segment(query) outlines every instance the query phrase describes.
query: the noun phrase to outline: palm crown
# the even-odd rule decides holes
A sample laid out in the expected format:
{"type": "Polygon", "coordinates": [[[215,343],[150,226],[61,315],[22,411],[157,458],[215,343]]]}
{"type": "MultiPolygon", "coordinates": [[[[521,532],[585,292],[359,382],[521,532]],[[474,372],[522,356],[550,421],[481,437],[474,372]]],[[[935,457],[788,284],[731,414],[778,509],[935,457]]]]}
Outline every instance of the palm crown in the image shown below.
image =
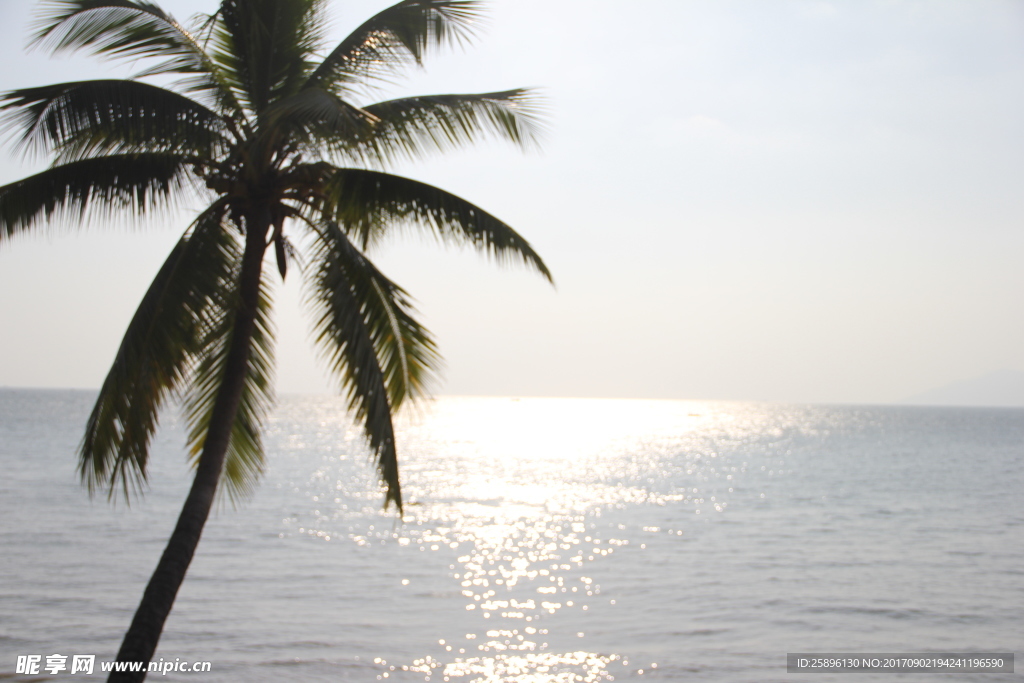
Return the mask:
{"type": "Polygon", "coordinates": [[[271,248],[282,279],[291,264],[300,264],[314,321],[314,338],[364,431],[387,487],[386,502],[402,504],[391,415],[405,401],[422,395],[439,358],[432,336],[415,318],[409,295],[377,269],[366,256],[367,249],[398,224],[414,224],[447,241],[468,244],[499,259],[521,261],[550,280],[548,269],[527,242],[505,223],[452,193],[384,171],[391,162],[497,135],[525,148],[534,142],[539,129],[535,98],[525,89],[482,94],[411,97],[361,105],[355,100],[399,68],[419,64],[428,49],[469,39],[481,8],[469,0],[405,0],[377,14],[331,50],[325,44],[325,0],[224,0],[215,14],[197,17],[188,29],[153,3],[129,0],[52,0],[45,5],[34,41],[57,52],[84,49],[101,56],[138,60],[147,67],[134,79],[85,81],[14,90],[0,100],[22,148],[51,154],[51,168],[0,189],[0,242],[47,221],[80,223],[118,211],[150,214],[199,195],[210,202],[186,230],[153,281],[130,324],[89,419],[80,454],[80,471],[90,490],[101,485],[128,495],[145,479],[149,444],[163,403],[171,396],[183,397],[193,459],[214,461],[232,497],[249,489],[263,468],[260,425],[272,401],[273,337],[269,314],[273,281],[262,265],[271,248]],[[175,76],[171,86],[154,85],[139,77],[175,76]]]}

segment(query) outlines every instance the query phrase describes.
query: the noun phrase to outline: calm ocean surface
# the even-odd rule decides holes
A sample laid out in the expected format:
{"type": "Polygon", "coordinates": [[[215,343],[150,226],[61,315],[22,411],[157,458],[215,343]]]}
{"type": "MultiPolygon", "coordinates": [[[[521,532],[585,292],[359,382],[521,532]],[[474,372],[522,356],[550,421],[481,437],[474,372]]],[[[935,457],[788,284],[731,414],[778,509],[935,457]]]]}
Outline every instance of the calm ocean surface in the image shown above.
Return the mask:
{"type": "MultiPolygon", "coordinates": [[[[267,430],[268,470],[255,496],[237,510],[225,505],[212,517],[161,641],[157,659],[212,662],[211,673],[151,675],[148,680],[221,682],[418,681],[558,683],[622,680],[748,682],[785,681],[1016,681],[1019,674],[786,674],[786,652],[1024,651],[1024,410],[770,405],[746,403],[551,399],[440,398],[399,425],[407,510],[404,523],[382,510],[375,476],[337,398],[284,397],[267,430]]],[[[179,511],[188,483],[181,425],[169,414],[154,448],[150,491],[130,508],[90,499],[75,478],[75,451],[92,400],[91,392],[0,389],[0,676],[13,675],[17,654],[92,654],[111,660],[179,511]]]]}

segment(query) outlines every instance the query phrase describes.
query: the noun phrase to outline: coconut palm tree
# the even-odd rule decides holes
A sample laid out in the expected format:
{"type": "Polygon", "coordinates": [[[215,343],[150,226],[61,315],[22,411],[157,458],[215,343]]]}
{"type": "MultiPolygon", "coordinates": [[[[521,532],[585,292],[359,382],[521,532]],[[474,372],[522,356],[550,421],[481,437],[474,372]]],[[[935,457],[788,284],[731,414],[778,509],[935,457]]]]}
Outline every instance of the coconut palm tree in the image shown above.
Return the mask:
{"type": "MultiPolygon", "coordinates": [[[[155,4],[141,0],[48,0],[33,40],[55,52],[83,50],[144,65],[133,79],[72,82],[8,91],[0,103],[22,150],[47,152],[54,163],[45,171],[0,188],[0,243],[47,224],[84,225],[122,211],[146,217],[201,198],[205,207],[189,225],[156,276],[129,325],[88,421],[80,450],[79,471],[88,489],[133,496],[146,481],[149,445],[163,404],[180,399],[190,426],[189,447],[195,478],[177,523],[118,653],[118,661],[149,662],[219,489],[233,499],[250,491],[264,466],[260,427],[272,403],[273,337],[270,313],[274,275],[263,266],[272,259],[282,280],[290,268],[301,272],[313,318],[313,337],[363,430],[386,490],[385,504],[402,505],[391,415],[405,402],[423,396],[440,359],[432,335],[418,322],[408,294],[366,257],[375,243],[397,228],[415,226],[445,241],[470,245],[498,259],[519,261],[550,280],[549,271],[528,243],[507,224],[463,199],[435,187],[386,172],[391,163],[497,136],[525,148],[537,140],[537,103],[529,91],[411,97],[361,105],[398,68],[420,64],[427,50],[471,39],[481,7],[473,0],[404,0],[372,17],[336,46],[325,45],[325,0],[224,0],[213,14],[196,17],[187,28],[155,4]]],[[[145,672],[113,674],[110,680],[143,680],[145,672]]]]}

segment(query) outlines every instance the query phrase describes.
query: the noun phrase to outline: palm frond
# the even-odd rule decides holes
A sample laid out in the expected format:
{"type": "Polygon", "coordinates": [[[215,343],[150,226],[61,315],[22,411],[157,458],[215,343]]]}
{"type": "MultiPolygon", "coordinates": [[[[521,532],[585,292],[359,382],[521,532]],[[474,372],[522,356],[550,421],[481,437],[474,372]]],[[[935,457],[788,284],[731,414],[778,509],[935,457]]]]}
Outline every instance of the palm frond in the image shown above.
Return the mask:
{"type": "Polygon", "coordinates": [[[157,5],[149,2],[129,0],[48,0],[41,5],[33,42],[56,53],[88,49],[95,55],[131,59],[157,59],[157,63],[138,75],[143,76],[174,73],[191,75],[189,91],[206,93],[235,113],[240,112],[237,102],[217,66],[205,52],[200,39],[157,5]]]}
{"type": "Polygon", "coordinates": [[[344,168],[335,171],[323,187],[323,213],[344,227],[345,231],[365,247],[378,241],[391,226],[415,224],[427,227],[442,241],[471,245],[499,261],[518,260],[552,281],[549,270],[527,241],[508,225],[475,205],[455,195],[425,183],[378,171],[344,168]]]}
{"type": "Polygon", "coordinates": [[[97,80],[58,84],[15,90],[0,96],[0,110],[6,112],[5,126],[21,130],[19,145],[30,150],[56,150],[59,159],[71,160],[98,153],[113,154],[159,151],[198,154],[214,156],[229,144],[224,122],[217,114],[194,100],[167,89],[132,80],[97,80]]]}
{"type": "Polygon", "coordinates": [[[402,511],[402,500],[392,419],[392,412],[403,400],[422,394],[424,381],[438,361],[435,345],[428,332],[412,319],[405,293],[381,275],[355,248],[336,224],[329,223],[317,229],[318,238],[313,255],[315,270],[310,276],[307,300],[315,311],[314,339],[330,369],[340,381],[349,409],[362,425],[381,477],[386,486],[385,505],[394,502],[402,511]]]}
{"type": "Polygon", "coordinates": [[[11,237],[31,227],[41,219],[52,221],[64,219],[81,223],[98,211],[102,215],[125,209],[140,215],[168,207],[187,185],[191,160],[178,154],[153,154],[115,155],[81,160],[58,166],[0,188],[0,240],[11,237]]]}
{"type": "MultiPolygon", "coordinates": [[[[325,267],[339,269],[336,284],[343,278],[356,300],[360,301],[363,320],[372,341],[383,375],[392,411],[397,411],[405,401],[426,397],[429,387],[441,365],[441,356],[431,333],[414,318],[415,310],[409,293],[389,279],[355,247],[341,229],[335,224],[315,227],[317,242],[313,257],[325,267]]],[[[320,274],[319,283],[327,274],[320,274]]]]}
{"type": "Polygon", "coordinates": [[[361,25],[339,44],[320,64],[310,76],[305,87],[318,87],[334,91],[361,80],[380,78],[405,65],[421,63],[427,49],[466,42],[474,35],[474,29],[482,14],[480,4],[474,0],[404,0],[382,11],[361,25]]]}
{"type": "MultiPolygon", "coordinates": [[[[238,409],[235,415],[225,460],[221,485],[231,501],[237,503],[250,495],[263,472],[265,457],[260,431],[274,402],[273,378],[274,372],[274,338],[270,315],[272,303],[271,283],[265,275],[260,282],[260,296],[254,331],[250,341],[248,364],[238,409]]],[[[188,440],[190,457],[193,467],[197,465],[206,440],[217,395],[221,388],[238,305],[238,275],[242,254],[241,246],[235,239],[230,247],[237,269],[221,281],[221,287],[213,301],[211,321],[199,343],[198,360],[191,373],[189,387],[185,394],[184,410],[190,429],[188,440]]]]}
{"type": "Polygon", "coordinates": [[[227,71],[253,112],[259,115],[271,103],[299,91],[314,68],[313,60],[323,38],[323,0],[223,0],[218,14],[221,29],[214,33],[213,58],[227,71]]]}
{"type": "Polygon", "coordinates": [[[387,101],[366,106],[362,109],[379,119],[368,137],[358,137],[352,143],[373,161],[387,162],[399,157],[416,158],[429,151],[445,151],[492,136],[505,139],[524,149],[537,146],[543,130],[539,100],[533,92],[524,88],[493,93],[420,96],[387,101]]]}
{"type": "Polygon", "coordinates": [[[369,136],[373,127],[378,121],[374,116],[334,95],[319,89],[306,89],[276,102],[265,110],[261,118],[261,130],[267,132],[261,142],[266,141],[272,144],[279,136],[287,136],[306,151],[318,155],[325,151],[332,153],[340,153],[349,147],[349,140],[369,136]]]}
{"type": "Polygon", "coordinates": [[[91,494],[99,487],[108,486],[110,498],[120,486],[127,501],[146,480],[149,443],[156,428],[160,410],[167,396],[173,394],[182,382],[199,347],[204,327],[209,321],[211,303],[222,287],[224,279],[233,272],[235,255],[229,249],[231,237],[220,227],[224,206],[217,203],[200,216],[176,245],[143,298],[126,332],[88,420],[84,438],[80,446],[79,471],[91,494]]]}

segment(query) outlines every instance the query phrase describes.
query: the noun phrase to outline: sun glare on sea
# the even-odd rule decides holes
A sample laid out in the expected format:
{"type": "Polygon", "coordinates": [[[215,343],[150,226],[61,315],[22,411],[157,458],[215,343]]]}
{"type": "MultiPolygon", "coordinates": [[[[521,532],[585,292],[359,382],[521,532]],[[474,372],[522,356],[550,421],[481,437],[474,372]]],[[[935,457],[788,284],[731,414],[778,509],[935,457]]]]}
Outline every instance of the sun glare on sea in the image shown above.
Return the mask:
{"type": "MultiPolygon", "coordinates": [[[[476,501],[486,500],[535,505],[560,501],[578,510],[585,501],[563,501],[567,481],[597,486],[619,475],[624,453],[637,453],[646,440],[661,433],[678,436],[694,428],[700,416],[694,403],[683,413],[678,402],[630,400],[533,398],[487,399],[450,397],[436,403],[425,418],[413,419],[400,426],[400,432],[417,451],[432,450],[431,454],[459,464],[458,477],[429,477],[431,499],[442,493],[476,501]]],[[[418,468],[421,464],[414,455],[406,468],[418,468]]]]}
{"type": "MultiPolygon", "coordinates": [[[[645,675],[657,662],[635,663],[610,641],[594,641],[588,626],[594,618],[608,619],[615,602],[601,597],[601,566],[614,563],[616,554],[644,551],[630,546],[637,530],[605,524],[601,516],[616,509],[653,508],[679,503],[721,512],[728,502],[703,492],[728,486],[738,467],[717,460],[713,449],[699,446],[700,439],[717,430],[726,416],[715,404],[673,401],[447,397],[396,423],[406,509],[402,524],[382,523],[377,494],[359,486],[349,457],[327,463],[314,476],[310,490],[328,489],[317,497],[316,523],[297,530],[320,537],[348,538],[361,546],[391,544],[417,552],[437,552],[451,556],[447,590],[434,586],[432,594],[445,594],[445,618],[431,628],[440,636],[434,650],[401,662],[378,660],[379,680],[460,681],[464,683],[587,683],[645,675]]],[[[653,532],[675,534],[682,531],[652,528],[653,532]]]]}
{"type": "Polygon", "coordinates": [[[501,683],[505,682],[546,683],[612,681],[616,675],[641,675],[644,671],[616,652],[588,652],[585,626],[588,612],[599,605],[600,587],[587,568],[607,559],[630,542],[596,530],[591,517],[603,506],[662,501],[679,495],[649,485],[658,475],[655,455],[701,424],[710,406],[677,402],[527,398],[521,399],[447,398],[436,403],[426,415],[400,424],[400,437],[408,444],[405,471],[411,501],[407,523],[431,526],[430,543],[460,548],[451,578],[458,583],[467,616],[477,626],[444,641],[449,658],[425,657],[380,674],[382,680],[405,672],[422,674],[425,680],[501,683]]]}

